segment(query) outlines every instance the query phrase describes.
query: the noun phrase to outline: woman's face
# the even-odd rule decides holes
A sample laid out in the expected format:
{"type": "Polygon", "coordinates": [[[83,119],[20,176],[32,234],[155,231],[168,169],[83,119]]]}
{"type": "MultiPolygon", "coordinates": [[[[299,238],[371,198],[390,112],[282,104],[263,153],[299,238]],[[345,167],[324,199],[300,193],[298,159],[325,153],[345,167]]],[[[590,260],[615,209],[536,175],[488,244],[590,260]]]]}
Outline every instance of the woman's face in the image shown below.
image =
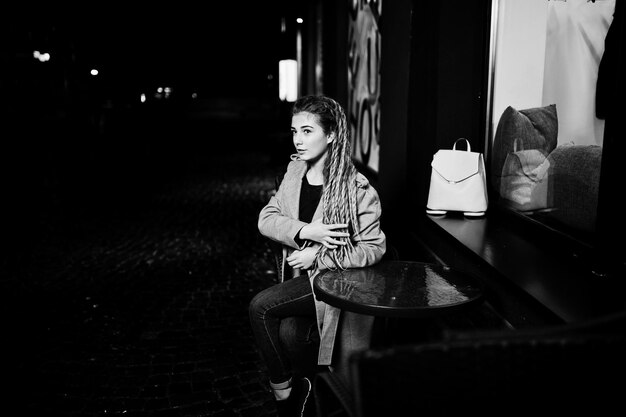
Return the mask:
{"type": "Polygon", "coordinates": [[[318,160],[326,154],[329,144],[333,139],[333,135],[326,135],[317,121],[317,116],[308,112],[301,112],[293,115],[291,127],[294,145],[301,160],[309,162],[314,162],[318,160]]]}

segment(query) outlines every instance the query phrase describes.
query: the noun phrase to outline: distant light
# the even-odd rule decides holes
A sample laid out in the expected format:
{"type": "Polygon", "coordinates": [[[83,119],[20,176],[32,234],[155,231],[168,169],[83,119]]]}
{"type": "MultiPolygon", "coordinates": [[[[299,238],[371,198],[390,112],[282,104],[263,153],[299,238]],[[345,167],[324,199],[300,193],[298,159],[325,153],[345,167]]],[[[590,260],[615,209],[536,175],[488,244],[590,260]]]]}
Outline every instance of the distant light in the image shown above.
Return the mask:
{"type": "Polygon", "coordinates": [[[157,89],[157,93],[163,93],[164,90],[163,87],[158,87],[157,89]]]}
{"type": "Polygon", "coordinates": [[[294,102],[297,98],[297,89],[298,85],[297,70],[297,64],[296,60],[289,59],[279,61],[279,97],[281,101],[294,102]]]}
{"type": "Polygon", "coordinates": [[[93,76],[97,76],[99,73],[100,72],[96,69],[91,69],[90,74],[93,76]]]}
{"type": "Polygon", "coordinates": [[[296,19],[297,23],[301,24],[303,23],[303,19],[302,18],[298,18],[296,19]]]}
{"type": "Polygon", "coordinates": [[[42,53],[39,51],[35,50],[33,53],[33,57],[41,62],[45,62],[49,61],[51,57],[49,53],[42,53]]]}
{"type": "Polygon", "coordinates": [[[191,93],[192,99],[196,99],[198,96],[199,95],[195,92],[194,92],[192,94],[191,93]]]}
{"type": "Polygon", "coordinates": [[[146,101],[146,95],[147,94],[143,93],[140,95],[140,99],[141,103],[145,103],[146,101]]]}

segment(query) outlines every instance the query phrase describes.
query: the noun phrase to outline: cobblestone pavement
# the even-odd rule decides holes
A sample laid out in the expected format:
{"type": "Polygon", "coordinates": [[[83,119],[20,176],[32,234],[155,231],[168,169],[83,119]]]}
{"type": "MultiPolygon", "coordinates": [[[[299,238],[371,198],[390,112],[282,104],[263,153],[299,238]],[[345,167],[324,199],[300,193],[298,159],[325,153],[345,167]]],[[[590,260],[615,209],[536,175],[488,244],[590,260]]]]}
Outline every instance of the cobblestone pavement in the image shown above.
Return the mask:
{"type": "Polygon", "coordinates": [[[71,233],[51,233],[28,253],[0,264],[5,368],[4,377],[6,398],[0,408],[2,416],[274,416],[275,410],[271,395],[266,389],[266,372],[252,339],[247,314],[248,302],[257,291],[275,282],[271,253],[256,227],[257,213],[267,200],[274,185],[275,171],[263,156],[249,154],[235,158],[219,155],[211,162],[213,169],[176,179],[154,193],[146,204],[93,218],[77,218],[71,233]]]}

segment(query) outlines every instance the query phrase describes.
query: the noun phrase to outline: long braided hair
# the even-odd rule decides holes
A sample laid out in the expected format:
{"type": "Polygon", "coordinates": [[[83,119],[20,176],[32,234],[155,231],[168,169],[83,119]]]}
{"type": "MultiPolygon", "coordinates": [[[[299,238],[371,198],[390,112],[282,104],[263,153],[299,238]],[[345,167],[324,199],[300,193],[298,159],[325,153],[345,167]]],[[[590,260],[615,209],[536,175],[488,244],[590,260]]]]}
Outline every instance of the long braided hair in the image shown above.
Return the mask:
{"type": "Polygon", "coordinates": [[[334,269],[332,265],[327,265],[324,261],[326,254],[330,257],[338,268],[342,268],[342,261],[347,258],[348,252],[353,246],[351,238],[359,233],[356,195],[357,197],[356,178],[358,172],[351,159],[351,147],[346,115],[340,104],[328,96],[310,96],[300,97],[294,104],[292,114],[307,112],[315,116],[326,135],[330,135],[334,133],[335,137],[328,147],[323,169],[324,182],[321,200],[323,205],[323,224],[330,224],[344,223],[348,225],[347,230],[351,236],[338,239],[347,241],[347,245],[340,245],[335,249],[330,249],[322,245],[317,254],[317,260],[322,263],[328,268],[334,269]]]}

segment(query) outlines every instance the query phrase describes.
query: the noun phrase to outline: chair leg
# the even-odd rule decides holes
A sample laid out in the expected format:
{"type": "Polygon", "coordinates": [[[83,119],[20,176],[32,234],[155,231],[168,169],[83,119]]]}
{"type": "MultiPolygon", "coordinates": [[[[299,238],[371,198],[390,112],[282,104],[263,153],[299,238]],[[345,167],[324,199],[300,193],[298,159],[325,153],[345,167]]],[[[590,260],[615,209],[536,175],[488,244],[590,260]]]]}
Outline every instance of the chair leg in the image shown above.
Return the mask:
{"type": "Polygon", "coordinates": [[[353,397],[349,390],[334,372],[323,372],[316,375],[313,385],[313,389],[317,411],[317,417],[355,417],[353,405],[353,397]]]}

